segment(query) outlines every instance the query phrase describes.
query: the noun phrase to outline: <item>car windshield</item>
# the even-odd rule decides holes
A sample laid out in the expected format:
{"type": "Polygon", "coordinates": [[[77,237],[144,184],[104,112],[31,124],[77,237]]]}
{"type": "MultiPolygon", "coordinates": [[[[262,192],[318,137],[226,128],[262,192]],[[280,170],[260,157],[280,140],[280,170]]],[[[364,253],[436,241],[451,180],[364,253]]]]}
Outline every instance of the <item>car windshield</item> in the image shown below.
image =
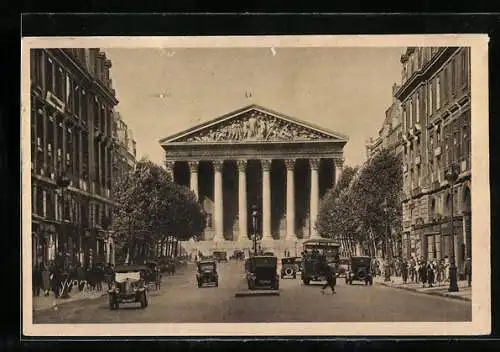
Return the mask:
{"type": "Polygon", "coordinates": [[[141,276],[141,272],[139,271],[131,271],[129,272],[124,272],[116,273],[115,276],[115,281],[118,282],[123,282],[127,280],[127,279],[130,280],[135,281],[140,280],[141,276]]]}

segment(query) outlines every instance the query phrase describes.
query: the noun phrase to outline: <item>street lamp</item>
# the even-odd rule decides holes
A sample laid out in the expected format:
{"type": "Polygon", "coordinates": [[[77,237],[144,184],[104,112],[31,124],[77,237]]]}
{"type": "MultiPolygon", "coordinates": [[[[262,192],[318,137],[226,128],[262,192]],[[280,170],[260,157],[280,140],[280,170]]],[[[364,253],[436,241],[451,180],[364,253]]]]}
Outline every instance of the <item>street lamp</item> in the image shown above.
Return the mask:
{"type": "MultiPolygon", "coordinates": [[[[67,269],[67,250],[68,252],[67,243],[68,240],[67,237],[65,219],[66,218],[65,209],[65,190],[69,187],[70,183],[70,179],[63,174],[57,178],[56,183],[57,186],[61,191],[62,208],[61,215],[62,216],[61,223],[61,230],[63,249],[63,263],[64,269],[67,269]]],[[[62,293],[60,297],[65,299],[70,297],[67,289],[67,285],[64,285],[62,293]]]]}
{"type": "Polygon", "coordinates": [[[253,233],[252,238],[253,236],[253,247],[254,255],[257,255],[257,219],[258,215],[257,206],[255,205],[252,206],[252,211],[251,215],[252,217],[253,233]]]}
{"type": "Polygon", "coordinates": [[[392,280],[390,278],[391,272],[391,268],[392,250],[391,245],[392,247],[392,243],[390,243],[390,239],[391,231],[390,233],[389,213],[390,209],[387,203],[387,199],[384,199],[383,205],[383,209],[386,219],[386,225],[385,244],[385,248],[387,264],[388,264],[386,269],[385,272],[385,277],[384,281],[388,282],[392,280]]]}
{"type": "Polygon", "coordinates": [[[450,186],[451,200],[451,215],[450,219],[451,231],[450,262],[449,273],[450,279],[448,291],[451,292],[458,292],[459,290],[457,282],[457,269],[455,259],[455,245],[454,218],[454,185],[458,178],[459,174],[458,165],[454,163],[452,163],[447,171],[445,178],[449,182],[450,186]]]}

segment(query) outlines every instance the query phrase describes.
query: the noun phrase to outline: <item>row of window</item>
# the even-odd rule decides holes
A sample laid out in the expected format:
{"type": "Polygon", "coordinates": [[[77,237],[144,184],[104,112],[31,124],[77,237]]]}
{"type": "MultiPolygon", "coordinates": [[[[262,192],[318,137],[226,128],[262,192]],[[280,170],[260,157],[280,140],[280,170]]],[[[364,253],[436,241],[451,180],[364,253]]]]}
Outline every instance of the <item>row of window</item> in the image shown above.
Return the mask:
{"type": "Polygon", "coordinates": [[[48,189],[35,185],[32,185],[32,213],[49,220],[61,221],[64,213],[64,219],[75,224],[81,224],[82,226],[89,227],[103,226],[111,221],[111,213],[109,205],[92,202],[81,202],[70,194],[65,193],[65,202],[62,201],[62,195],[59,191],[48,189]]]}
{"type": "Polygon", "coordinates": [[[107,106],[95,96],[93,100],[85,89],[78,84],[75,79],[63,66],[59,64],[43,50],[34,50],[32,62],[33,63],[32,80],[46,91],[50,91],[61,101],[65,104],[65,110],[75,116],[85,124],[87,124],[90,117],[88,115],[92,111],[93,124],[97,131],[107,136],[112,136],[113,122],[113,115],[111,107],[107,106]],[[87,107],[92,106],[91,111],[87,107]]]}
{"type": "Polygon", "coordinates": [[[415,123],[426,125],[431,115],[442,107],[447,105],[450,101],[461,93],[469,90],[470,71],[469,57],[467,49],[462,49],[448,61],[446,65],[432,78],[417,89],[411,98],[406,101],[402,104],[403,110],[403,130],[406,131],[414,126],[415,123]]]}
{"type": "Polygon", "coordinates": [[[424,65],[432,58],[435,53],[437,53],[440,48],[434,47],[416,47],[410,55],[404,63],[403,61],[402,80],[403,82],[407,80],[414,72],[421,70],[424,65]]]}
{"type": "MultiPolygon", "coordinates": [[[[63,120],[59,117],[49,116],[45,119],[44,110],[35,108],[32,112],[31,117],[31,129],[32,143],[31,158],[33,171],[38,174],[50,177],[51,174],[58,175],[63,172],[72,179],[75,186],[80,186],[79,179],[89,180],[89,140],[88,133],[79,129],[78,127],[65,125],[63,120]]],[[[103,147],[99,148],[100,142],[94,142],[95,160],[94,177],[90,177],[92,181],[96,180],[110,188],[112,179],[111,170],[112,151],[103,147]]]]}
{"type": "Polygon", "coordinates": [[[429,130],[428,134],[418,135],[409,146],[405,145],[404,150],[405,159],[408,166],[408,173],[405,179],[405,183],[411,187],[421,186],[422,178],[426,176],[421,173],[422,167],[427,168],[427,173],[431,183],[435,181],[443,182],[444,169],[448,168],[452,163],[460,163],[461,173],[470,169],[470,153],[471,149],[470,128],[470,112],[467,112],[444,127],[444,135],[441,131],[443,127],[439,123],[435,129],[429,130]],[[427,142],[423,149],[420,141],[422,136],[427,137],[427,142]],[[420,164],[415,161],[420,157],[420,164]],[[442,150],[437,149],[438,147],[442,150]]]}

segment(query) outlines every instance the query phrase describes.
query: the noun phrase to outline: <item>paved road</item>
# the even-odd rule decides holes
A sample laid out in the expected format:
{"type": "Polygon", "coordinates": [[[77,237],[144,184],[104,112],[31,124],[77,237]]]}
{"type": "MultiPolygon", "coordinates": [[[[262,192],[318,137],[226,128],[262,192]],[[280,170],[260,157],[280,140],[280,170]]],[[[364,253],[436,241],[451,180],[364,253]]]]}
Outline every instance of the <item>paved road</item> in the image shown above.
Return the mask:
{"type": "Polygon", "coordinates": [[[195,280],[195,267],[191,264],[181,273],[166,278],[160,292],[150,292],[149,306],[145,309],[140,309],[137,304],[122,305],[117,311],[109,311],[107,297],[93,300],[68,303],[60,306],[57,311],[51,310],[34,313],[34,323],[153,323],[170,322],[174,323],[259,322],[363,322],[414,321],[429,322],[452,321],[471,321],[471,303],[405,291],[382,286],[347,285],[340,279],[337,288],[337,294],[321,294],[319,285],[304,286],[299,279],[280,280],[280,296],[248,297],[235,297],[235,293],[246,290],[242,263],[220,264],[219,269],[220,280],[218,288],[210,287],[198,289],[195,280]]]}

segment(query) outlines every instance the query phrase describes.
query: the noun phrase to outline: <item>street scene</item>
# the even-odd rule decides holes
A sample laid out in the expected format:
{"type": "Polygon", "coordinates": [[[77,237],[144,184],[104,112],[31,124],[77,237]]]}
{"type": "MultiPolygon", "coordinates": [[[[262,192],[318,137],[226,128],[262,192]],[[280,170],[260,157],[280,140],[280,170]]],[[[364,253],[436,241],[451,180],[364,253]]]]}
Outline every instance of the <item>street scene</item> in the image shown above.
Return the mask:
{"type": "Polygon", "coordinates": [[[32,304],[33,324],[146,323],[371,322],[467,322],[472,320],[471,152],[471,128],[470,47],[439,47],[341,48],[51,48],[30,50],[31,216],[31,269],[31,276],[32,304]]]}
{"type": "Polygon", "coordinates": [[[62,323],[66,324],[95,323],[186,323],[193,322],[221,323],[296,322],[356,322],[427,321],[431,322],[466,321],[471,319],[471,302],[396,289],[376,284],[370,288],[361,283],[347,285],[343,279],[338,281],[335,296],[328,292],[323,295],[320,293],[322,282],[304,285],[300,279],[286,279],[280,281],[280,295],[235,297],[236,293],[248,291],[243,262],[234,262],[219,265],[220,282],[218,287],[205,287],[198,290],[195,274],[195,265],[191,264],[174,276],[164,277],[160,291],[151,290],[149,297],[149,307],[141,310],[138,304],[123,305],[119,310],[109,311],[108,296],[61,304],[56,311],[52,306],[44,307],[35,314],[34,323],[62,323]]]}

